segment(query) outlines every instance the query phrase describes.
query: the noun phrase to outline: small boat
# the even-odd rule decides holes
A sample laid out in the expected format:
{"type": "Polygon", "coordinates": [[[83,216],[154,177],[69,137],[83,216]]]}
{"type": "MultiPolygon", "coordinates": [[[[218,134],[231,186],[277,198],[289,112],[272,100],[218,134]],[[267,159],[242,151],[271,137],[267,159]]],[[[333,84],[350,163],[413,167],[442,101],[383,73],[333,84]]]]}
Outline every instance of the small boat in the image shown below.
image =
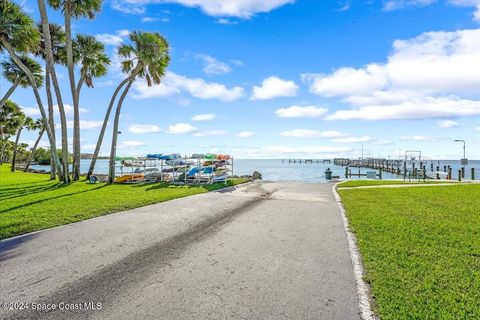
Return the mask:
{"type": "Polygon", "coordinates": [[[202,159],[206,156],[203,154],[196,154],[196,153],[190,156],[192,157],[190,158],[195,159],[202,159]]]}
{"type": "Polygon", "coordinates": [[[162,155],[163,154],[148,154],[145,156],[149,159],[160,159],[162,155]]]}
{"type": "Polygon", "coordinates": [[[144,177],[145,177],[143,173],[134,173],[130,174],[126,174],[119,177],[115,178],[114,182],[117,183],[123,183],[136,182],[144,179],[144,177]]]}
{"type": "Polygon", "coordinates": [[[216,171],[216,167],[214,166],[211,166],[203,168],[203,170],[202,170],[204,174],[210,174],[216,171]]]}
{"type": "Polygon", "coordinates": [[[205,159],[213,160],[217,158],[217,155],[213,154],[207,154],[204,156],[204,160],[205,159]]]}
{"type": "Polygon", "coordinates": [[[218,160],[230,160],[231,158],[231,156],[229,155],[219,155],[215,158],[218,160]]]}
{"type": "Polygon", "coordinates": [[[161,160],[173,160],[182,158],[180,154],[165,154],[167,155],[162,155],[158,158],[161,160]]]}
{"type": "Polygon", "coordinates": [[[144,166],[144,162],[140,160],[122,160],[121,163],[123,166],[130,167],[142,167],[144,166]]]}

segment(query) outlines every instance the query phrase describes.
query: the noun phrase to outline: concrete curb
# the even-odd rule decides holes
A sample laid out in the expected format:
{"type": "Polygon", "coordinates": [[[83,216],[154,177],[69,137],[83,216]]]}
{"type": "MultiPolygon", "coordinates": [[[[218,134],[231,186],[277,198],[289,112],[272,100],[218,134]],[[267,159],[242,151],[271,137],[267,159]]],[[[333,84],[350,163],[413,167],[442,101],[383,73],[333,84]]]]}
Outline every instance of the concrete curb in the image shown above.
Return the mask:
{"type": "Polygon", "coordinates": [[[338,182],[331,188],[337,202],[342,218],[352,263],[356,285],[357,295],[360,311],[361,320],[374,320],[378,319],[372,311],[370,289],[368,285],[363,279],[364,271],[355,236],[350,230],[348,224],[348,220],[340,197],[336,190],[338,182]]]}

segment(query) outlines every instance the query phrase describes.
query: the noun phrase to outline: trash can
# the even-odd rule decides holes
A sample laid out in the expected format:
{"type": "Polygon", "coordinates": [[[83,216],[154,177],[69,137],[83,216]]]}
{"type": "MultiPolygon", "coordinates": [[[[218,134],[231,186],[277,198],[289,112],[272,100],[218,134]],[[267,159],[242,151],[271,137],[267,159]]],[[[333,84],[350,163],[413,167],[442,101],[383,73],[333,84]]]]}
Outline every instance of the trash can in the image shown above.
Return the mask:
{"type": "Polygon", "coordinates": [[[327,168],[325,172],[325,176],[326,180],[331,180],[332,178],[332,170],[331,172],[330,168],[327,168]]]}

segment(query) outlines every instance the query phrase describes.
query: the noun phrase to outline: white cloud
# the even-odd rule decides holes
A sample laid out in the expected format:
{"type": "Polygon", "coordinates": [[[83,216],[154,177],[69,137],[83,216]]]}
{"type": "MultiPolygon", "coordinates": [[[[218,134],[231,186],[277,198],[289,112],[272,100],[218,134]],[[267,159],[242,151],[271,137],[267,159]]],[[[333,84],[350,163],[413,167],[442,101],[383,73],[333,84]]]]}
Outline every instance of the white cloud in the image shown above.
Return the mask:
{"type": "Polygon", "coordinates": [[[450,128],[457,127],[460,125],[456,122],[451,120],[441,120],[443,121],[439,121],[438,124],[440,128],[450,128]]]}
{"type": "Polygon", "coordinates": [[[40,110],[37,108],[27,107],[21,106],[21,109],[24,114],[30,117],[34,117],[39,116],[41,115],[40,110]]]}
{"type": "Polygon", "coordinates": [[[359,69],[343,67],[327,75],[307,74],[301,77],[310,84],[310,92],[326,97],[339,96],[343,102],[351,105],[352,109],[340,110],[326,117],[330,120],[346,120],[355,119],[374,120],[397,119],[450,118],[480,114],[480,101],[472,99],[480,86],[480,65],[476,62],[480,60],[480,29],[449,32],[428,32],[407,40],[396,40],[393,44],[393,51],[384,64],[371,64],[359,69]]]}
{"type": "Polygon", "coordinates": [[[135,91],[134,98],[139,99],[145,99],[169,96],[186,92],[195,97],[201,99],[218,99],[222,101],[233,101],[241,98],[244,94],[244,88],[237,86],[230,88],[226,87],[225,85],[213,82],[206,82],[205,80],[198,78],[188,78],[168,71],[161,84],[150,87],[141,79],[135,82],[133,86],[135,91]]]}
{"type": "MultiPolygon", "coordinates": [[[[66,114],[73,114],[74,110],[74,107],[72,105],[68,104],[64,104],[64,109],[66,114]]],[[[81,107],[79,107],[79,113],[85,113],[89,112],[89,110],[81,107]]],[[[58,104],[54,105],[54,109],[57,113],[58,112],[58,104]]]]}
{"type": "Polygon", "coordinates": [[[212,120],[217,116],[214,114],[210,113],[208,114],[200,114],[193,116],[191,120],[194,121],[207,121],[212,120]]]}
{"type": "Polygon", "coordinates": [[[238,22],[234,20],[224,18],[220,18],[216,20],[216,23],[221,24],[229,25],[233,25],[238,24],[238,22]]]}
{"type": "Polygon", "coordinates": [[[348,136],[348,135],[335,130],[325,131],[321,131],[306,129],[291,129],[293,130],[284,131],[279,134],[286,137],[307,138],[343,138],[348,136]]]}
{"type": "Polygon", "coordinates": [[[328,111],[328,109],[322,107],[312,106],[289,106],[291,107],[276,109],[275,113],[278,117],[287,118],[316,118],[323,117],[328,111]]]}
{"type": "Polygon", "coordinates": [[[262,81],[261,86],[254,86],[253,89],[252,100],[264,100],[271,99],[279,97],[291,97],[297,95],[298,87],[294,81],[284,80],[274,76],[270,76],[262,81]]]}
{"type": "Polygon", "coordinates": [[[189,7],[193,7],[201,9],[206,15],[217,17],[235,17],[245,19],[251,18],[254,14],[268,12],[286,4],[292,3],[296,0],[270,0],[266,1],[250,0],[165,0],[116,0],[112,2],[112,7],[117,10],[122,12],[136,14],[144,13],[146,10],[146,5],[156,3],[175,3],[189,7]]]}
{"type": "Polygon", "coordinates": [[[156,125],[146,124],[133,124],[128,127],[129,132],[133,133],[134,134],[155,133],[160,132],[160,127],[156,125]]]}
{"type": "Polygon", "coordinates": [[[129,31],[127,30],[118,30],[116,34],[110,34],[106,33],[98,34],[95,37],[97,40],[107,45],[117,46],[122,43],[123,40],[129,35],[129,31]]]}
{"type": "Polygon", "coordinates": [[[168,128],[167,133],[172,134],[184,134],[195,133],[199,131],[198,129],[187,123],[179,123],[177,124],[168,126],[168,128]]]}
{"type": "Polygon", "coordinates": [[[231,71],[231,66],[226,63],[218,60],[209,55],[205,54],[197,54],[195,57],[202,60],[204,64],[203,71],[208,75],[219,75],[223,74],[228,73],[231,71]]]}
{"type": "Polygon", "coordinates": [[[371,141],[371,137],[367,136],[361,136],[357,137],[351,136],[349,137],[345,137],[332,139],[332,141],[339,143],[358,143],[371,141]]]}
{"type": "Polygon", "coordinates": [[[310,85],[310,91],[316,94],[328,97],[341,95],[362,94],[370,92],[374,90],[380,89],[387,84],[386,72],[382,66],[371,64],[362,69],[357,69],[345,67],[340,68],[330,75],[316,74],[303,74],[301,79],[311,84],[310,85]]]}
{"type": "Polygon", "coordinates": [[[250,131],[244,131],[237,133],[235,136],[239,138],[248,138],[254,136],[254,133],[250,131]]]}
{"type": "Polygon", "coordinates": [[[237,152],[246,158],[282,158],[290,156],[304,156],[307,154],[313,157],[317,156],[318,157],[330,158],[338,155],[344,153],[352,151],[352,149],[348,147],[324,146],[310,146],[296,147],[280,145],[272,145],[263,147],[235,149],[234,152],[237,152]]]}
{"type": "Polygon", "coordinates": [[[430,139],[432,138],[421,135],[415,135],[411,136],[401,136],[400,138],[401,140],[412,141],[421,141],[432,140],[430,139]]]}
{"type": "Polygon", "coordinates": [[[143,22],[154,22],[159,20],[159,18],[157,17],[151,17],[145,16],[147,17],[142,17],[141,20],[143,22]]]}
{"type": "Polygon", "coordinates": [[[434,3],[438,1],[436,0],[389,0],[384,2],[383,10],[387,11],[391,11],[411,6],[426,6],[434,3]]]}

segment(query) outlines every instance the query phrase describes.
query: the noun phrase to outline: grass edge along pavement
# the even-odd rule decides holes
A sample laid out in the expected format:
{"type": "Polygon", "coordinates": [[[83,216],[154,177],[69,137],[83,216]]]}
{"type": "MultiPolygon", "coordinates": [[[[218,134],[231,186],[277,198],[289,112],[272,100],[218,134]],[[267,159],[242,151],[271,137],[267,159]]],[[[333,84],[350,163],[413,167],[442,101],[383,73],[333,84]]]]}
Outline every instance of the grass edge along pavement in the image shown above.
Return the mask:
{"type": "MultiPolygon", "coordinates": [[[[459,181],[449,180],[432,180],[418,181],[414,180],[410,181],[398,180],[361,180],[354,179],[350,180],[346,180],[341,182],[337,184],[337,189],[346,188],[362,187],[371,186],[376,186],[399,185],[416,185],[416,186],[424,184],[430,185],[437,184],[459,184],[459,181]]],[[[462,184],[468,183],[472,183],[469,181],[463,181],[462,184]]]]}
{"type": "Polygon", "coordinates": [[[355,189],[337,190],[344,205],[350,228],[355,235],[362,258],[365,274],[364,279],[369,284],[374,301],[373,310],[382,319],[480,319],[480,218],[478,194],[480,194],[480,184],[459,184],[445,188],[435,187],[355,189]]]}
{"type": "Polygon", "coordinates": [[[67,186],[57,181],[49,181],[49,175],[32,173],[17,172],[11,173],[8,165],[1,165],[0,170],[0,240],[28,233],[84,220],[108,214],[144,206],[183,197],[199,194],[232,186],[249,181],[243,178],[232,179],[226,183],[217,183],[209,185],[175,186],[164,183],[125,185],[90,184],[84,181],[73,182],[67,186]]]}

